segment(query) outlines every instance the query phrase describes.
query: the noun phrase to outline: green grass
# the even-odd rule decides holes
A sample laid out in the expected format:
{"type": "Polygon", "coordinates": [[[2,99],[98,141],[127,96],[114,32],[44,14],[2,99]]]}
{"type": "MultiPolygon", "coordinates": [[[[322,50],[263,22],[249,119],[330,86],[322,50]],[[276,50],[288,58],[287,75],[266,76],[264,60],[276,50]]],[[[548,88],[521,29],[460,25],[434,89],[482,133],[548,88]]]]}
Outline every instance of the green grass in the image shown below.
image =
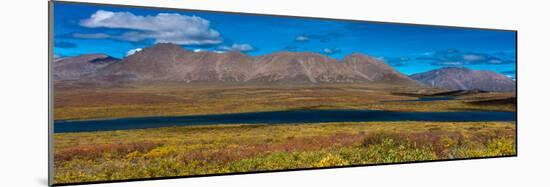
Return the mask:
{"type": "Polygon", "coordinates": [[[197,126],[98,132],[62,133],[54,135],[54,147],[55,183],[67,183],[141,178],[211,174],[305,168],[357,165],[447,159],[515,155],[515,124],[511,122],[412,122],[368,122],[266,125],[239,125],[197,126]]]}

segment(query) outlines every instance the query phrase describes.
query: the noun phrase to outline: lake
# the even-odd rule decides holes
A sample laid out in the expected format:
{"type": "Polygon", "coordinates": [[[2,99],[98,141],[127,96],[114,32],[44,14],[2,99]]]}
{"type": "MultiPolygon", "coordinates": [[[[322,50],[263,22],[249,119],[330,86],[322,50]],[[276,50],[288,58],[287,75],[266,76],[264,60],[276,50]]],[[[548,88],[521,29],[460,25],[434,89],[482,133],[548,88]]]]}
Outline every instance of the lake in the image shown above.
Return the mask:
{"type": "Polygon", "coordinates": [[[436,97],[418,97],[417,99],[409,100],[397,100],[383,101],[386,102],[419,102],[436,101],[442,101],[453,100],[457,98],[453,96],[438,96],[436,97]]]}
{"type": "Polygon", "coordinates": [[[442,96],[438,97],[420,97],[416,100],[410,100],[413,101],[442,101],[449,100],[453,100],[456,98],[453,96],[442,96]]]}
{"type": "Polygon", "coordinates": [[[90,120],[58,120],[54,122],[54,133],[75,132],[102,131],[121,130],[151,128],[175,126],[204,125],[235,124],[270,124],[293,123],[346,122],[392,121],[405,121],[458,122],[502,121],[516,121],[516,112],[479,111],[449,112],[399,112],[387,111],[365,110],[292,110],[290,111],[256,112],[244,113],[183,116],[151,117],[139,117],[112,119],[90,120]]]}

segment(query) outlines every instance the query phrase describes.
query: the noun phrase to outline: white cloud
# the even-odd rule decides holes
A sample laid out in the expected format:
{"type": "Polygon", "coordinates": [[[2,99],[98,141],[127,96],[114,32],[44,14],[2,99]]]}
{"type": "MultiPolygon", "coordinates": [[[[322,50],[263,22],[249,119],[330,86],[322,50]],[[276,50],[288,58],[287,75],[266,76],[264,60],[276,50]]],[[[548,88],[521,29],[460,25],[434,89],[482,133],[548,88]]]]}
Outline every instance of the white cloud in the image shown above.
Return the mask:
{"type": "Polygon", "coordinates": [[[434,52],[431,56],[420,56],[416,58],[418,60],[430,63],[430,64],[440,66],[449,66],[447,65],[456,66],[466,65],[487,64],[506,64],[515,63],[514,59],[510,59],[493,56],[489,54],[485,53],[471,52],[465,52],[454,49],[450,49],[446,50],[442,50],[434,52]]]}
{"type": "MultiPolygon", "coordinates": [[[[208,20],[195,16],[189,16],[173,13],[160,13],[154,16],[145,16],[135,15],[129,12],[115,12],[99,10],[88,18],[80,21],[80,25],[84,27],[93,28],[128,29],[133,31],[124,32],[120,35],[113,36],[102,33],[95,35],[104,38],[109,38],[130,41],[141,41],[147,39],[154,39],[156,43],[172,43],[182,45],[191,45],[220,44],[222,40],[219,32],[211,28],[208,20]]],[[[87,35],[79,35],[81,38],[87,35]]],[[[88,39],[92,36],[88,34],[88,39]]]]}
{"type": "Polygon", "coordinates": [[[305,41],[309,40],[309,38],[305,36],[298,36],[294,39],[297,41],[305,41]]]}
{"type": "Polygon", "coordinates": [[[441,62],[438,64],[442,65],[453,66],[459,66],[464,64],[461,62],[451,61],[447,61],[445,62],[441,62]]]}
{"type": "Polygon", "coordinates": [[[135,48],[137,49],[132,49],[127,52],[126,55],[127,56],[129,56],[135,54],[137,52],[138,52],[142,50],[142,48],[135,48]]]}
{"type": "Polygon", "coordinates": [[[488,63],[495,64],[499,64],[503,62],[500,60],[492,59],[488,61],[490,62],[488,63]]]}
{"type": "Polygon", "coordinates": [[[243,52],[250,51],[254,50],[254,47],[248,44],[234,44],[230,46],[220,46],[219,49],[225,51],[241,51],[243,52]]]}
{"type": "Polygon", "coordinates": [[[434,54],[433,50],[432,52],[426,52],[419,54],[425,56],[430,56],[434,54]]]}
{"type": "Polygon", "coordinates": [[[329,54],[332,54],[340,53],[342,51],[338,48],[324,48],[322,51],[323,53],[331,55],[329,54]]]}
{"type": "Polygon", "coordinates": [[[479,55],[469,54],[465,54],[464,56],[463,54],[463,59],[466,61],[473,61],[484,60],[484,57],[479,55]]]}
{"type": "Polygon", "coordinates": [[[100,39],[111,38],[111,36],[107,34],[103,33],[97,33],[87,34],[79,33],[75,33],[74,32],[73,37],[79,38],[90,39],[100,39]]]}

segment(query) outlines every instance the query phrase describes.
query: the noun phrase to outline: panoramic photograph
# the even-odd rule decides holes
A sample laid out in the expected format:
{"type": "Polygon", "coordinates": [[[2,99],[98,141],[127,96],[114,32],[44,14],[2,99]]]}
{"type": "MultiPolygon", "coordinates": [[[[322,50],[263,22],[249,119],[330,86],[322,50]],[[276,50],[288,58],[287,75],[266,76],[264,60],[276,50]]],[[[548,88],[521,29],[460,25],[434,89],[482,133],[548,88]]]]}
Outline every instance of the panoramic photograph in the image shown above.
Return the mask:
{"type": "Polygon", "coordinates": [[[515,156],[517,148],[516,125],[517,118],[516,31],[405,24],[215,12],[53,2],[51,71],[53,120],[52,127],[53,184],[69,184],[245,173],[434,161],[515,156]]]}

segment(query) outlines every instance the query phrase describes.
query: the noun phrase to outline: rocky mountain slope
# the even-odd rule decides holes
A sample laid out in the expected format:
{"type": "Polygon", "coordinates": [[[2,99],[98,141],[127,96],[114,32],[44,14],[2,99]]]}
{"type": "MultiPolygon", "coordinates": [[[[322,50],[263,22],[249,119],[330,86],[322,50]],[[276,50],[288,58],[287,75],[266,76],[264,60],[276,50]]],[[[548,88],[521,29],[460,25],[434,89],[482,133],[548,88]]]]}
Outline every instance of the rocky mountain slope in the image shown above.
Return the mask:
{"type": "MultiPolygon", "coordinates": [[[[281,52],[259,56],[251,56],[235,51],[223,53],[218,53],[206,51],[200,52],[194,52],[186,50],[177,45],[171,44],[158,44],[144,49],[123,59],[116,63],[106,63],[96,67],[89,59],[72,60],[75,66],[81,66],[86,72],[78,76],[89,75],[86,80],[107,81],[111,82],[122,81],[170,81],[190,83],[232,82],[239,83],[310,84],[321,83],[367,83],[418,84],[413,80],[402,74],[383,62],[359,53],[351,54],[340,61],[317,53],[301,52],[281,52]]],[[[64,71],[54,67],[54,71],[64,71]]]]}
{"type": "Polygon", "coordinates": [[[73,57],[68,57],[58,58],[54,60],[54,66],[53,64],[54,73],[53,71],[54,80],[77,80],[86,77],[93,76],[101,69],[106,67],[111,64],[112,64],[117,62],[121,60],[102,54],[90,54],[73,57]]]}
{"type": "Polygon", "coordinates": [[[411,75],[411,78],[428,86],[451,90],[470,90],[497,91],[501,92],[510,91],[514,91],[516,87],[516,82],[504,75],[490,71],[472,70],[467,68],[457,67],[448,67],[411,75]]]}

